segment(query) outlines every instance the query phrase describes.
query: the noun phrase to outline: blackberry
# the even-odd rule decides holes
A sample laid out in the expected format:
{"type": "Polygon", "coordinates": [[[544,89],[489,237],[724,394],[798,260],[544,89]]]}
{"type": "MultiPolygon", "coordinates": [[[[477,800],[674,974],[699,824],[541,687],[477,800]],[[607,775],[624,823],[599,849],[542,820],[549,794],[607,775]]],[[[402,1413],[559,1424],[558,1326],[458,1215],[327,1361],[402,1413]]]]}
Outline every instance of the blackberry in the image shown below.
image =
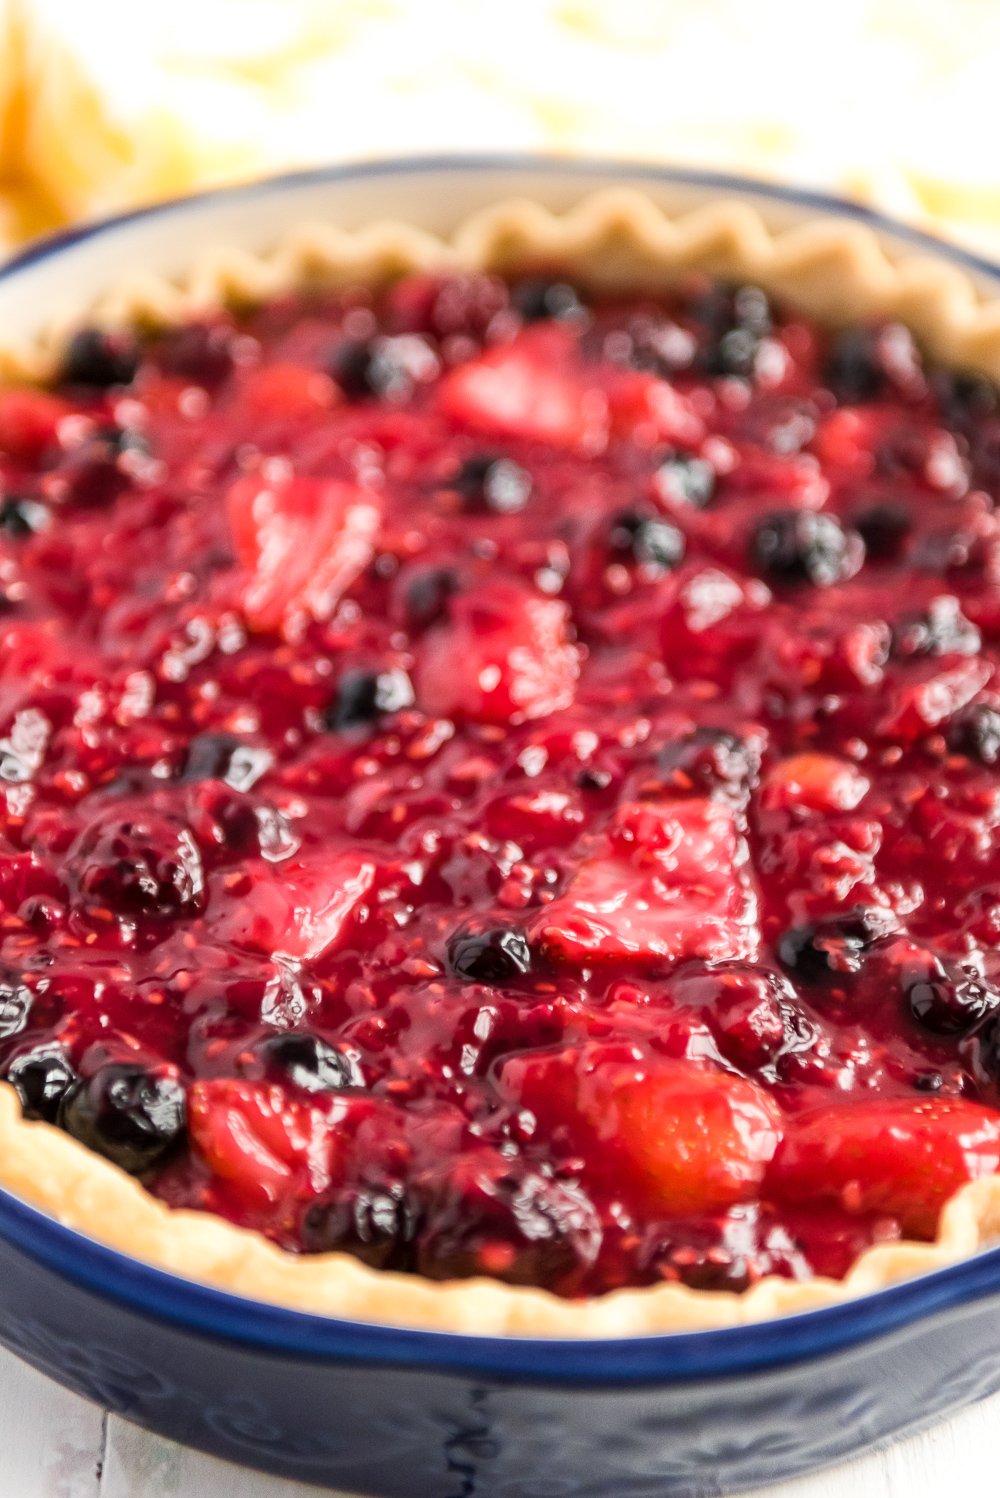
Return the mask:
{"type": "Polygon", "coordinates": [[[204,873],[200,853],[188,828],[152,813],[131,818],[103,818],[86,829],[77,841],[67,861],[71,880],[84,907],[108,907],[117,915],[165,920],[198,912],[204,901],[204,873]]]}
{"type": "Polygon", "coordinates": [[[754,747],[727,730],[709,727],[699,727],[682,739],[667,743],[661,748],[657,757],[658,772],[670,788],[681,791],[734,792],[749,788],[759,768],[759,755],[754,747]]]}

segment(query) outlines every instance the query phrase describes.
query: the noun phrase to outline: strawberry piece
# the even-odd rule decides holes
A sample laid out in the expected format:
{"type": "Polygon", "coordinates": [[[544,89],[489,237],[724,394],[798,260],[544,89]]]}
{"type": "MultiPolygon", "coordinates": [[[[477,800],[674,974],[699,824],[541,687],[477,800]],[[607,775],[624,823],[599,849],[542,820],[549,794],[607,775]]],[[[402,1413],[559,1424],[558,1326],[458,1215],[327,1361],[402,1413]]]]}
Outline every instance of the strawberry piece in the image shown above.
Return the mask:
{"type": "Polygon", "coordinates": [[[322,371],[287,362],[279,362],[259,368],[247,375],[239,392],[239,413],[251,428],[259,422],[294,422],[308,419],[333,405],[337,396],[337,390],[331,377],[322,371]]]}
{"type": "MultiPolygon", "coordinates": [[[[313,962],[336,946],[351,914],[364,899],[375,876],[375,864],[352,850],[308,860],[289,860],[276,867],[263,863],[246,869],[246,876],[236,887],[236,897],[226,915],[220,915],[216,929],[222,937],[238,946],[296,961],[313,962]]],[[[223,892],[232,875],[218,875],[223,892]]],[[[219,906],[225,896],[220,891],[219,906]]]]}
{"type": "Polygon", "coordinates": [[[993,671],[986,661],[974,657],[952,658],[950,665],[934,659],[917,662],[906,668],[906,680],[894,685],[885,697],[887,710],[876,726],[876,733],[906,742],[918,738],[947,721],[969,703],[990,680],[993,671]]]}
{"type": "Polygon", "coordinates": [[[567,638],[569,613],[563,601],[543,597],[522,584],[504,580],[474,594],[460,594],[451,604],[449,620],[428,633],[417,676],[417,702],[427,714],[442,717],[467,717],[481,722],[501,724],[543,717],[570,704],[579,672],[579,653],[567,638]]]}
{"type": "Polygon", "coordinates": [[[290,1098],[283,1086],[228,1079],[215,1079],[194,1084],[188,1097],[188,1127],[193,1150],[215,1176],[227,1184],[227,1193],[247,1207],[270,1207],[321,1192],[331,1181],[337,1142],[336,1123],[345,1106],[341,1099],[328,1108],[290,1098]]]}
{"type": "Polygon", "coordinates": [[[869,788],[869,780],[850,762],[831,755],[815,753],[802,753],[780,761],[768,772],[761,796],[763,806],[785,809],[804,807],[811,810],[832,812],[853,810],[861,801],[869,788]]]}
{"type": "Polygon", "coordinates": [[[610,832],[596,841],[573,873],[565,890],[537,919],[534,934],[552,960],[578,964],[634,958],[674,961],[695,957],[713,961],[754,958],[759,942],[756,900],[746,876],[747,849],[732,808],[720,799],[690,798],[622,807],[610,832]]]}
{"type": "Polygon", "coordinates": [[[36,459],[58,443],[58,427],[62,420],[73,411],[73,407],[59,397],[39,390],[17,387],[0,390],[0,450],[15,457],[26,459],[36,459]]]}
{"type": "Polygon", "coordinates": [[[898,1219],[904,1232],[919,1238],[933,1237],[942,1206],[964,1183],[995,1173],[1000,1167],[1000,1116],[990,1109],[958,1099],[909,1101],[905,1099],[876,1098],[869,1101],[847,1103],[806,1114],[789,1128],[769,1174],[768,1187],[779,1199],[795,1203],[833,1201],[848,1213],[885,1213],[898,1219]]]}
{"type": "Polygon", "coordinates": [[[560,447],[592,449],[603,445],[606,435],[607,406],[601,392],[583,387],[565,370],[576,342],[564,328],[548,327],[523,331],[513,342],[493,349],[453,370],[442,383],[440,397],[441,409],[456,421],[479,430],[549,443],[560,447]]]}
{"type": "Polygon", "coordinates": [[[718,1211],[757,1195],[781,1138],[781,1114],[766,1092],[751,1081],[684,1061],[636,1059],[592,1044],[577,1051],[512,1058],[503,1066],[502,1086],[520,1105],[534,1115],[539,1130],[558,1144],[561,1137],[573,1152],[582,1154],[591,1172],[627,1182],[644,1197],[648,1211],[674,1216],[718,1211]]]}
{"type": "Polygon", "coordinates": [[[626,438],[643,434],[650,440],[692,447],[697,446],[705,437],[705,425],[689,398],[666,381],[641,371],[615,371],[607,387],[611,430],[614,435],[626,438]]]}
{"type": "Polygon", "coordinates": [[[671,580],[672,599],[662,612],[660,634],[664,659],[675,676],[686,678],[696,674],[719,678],[734,664],[750,656],[759,645],[761,637],[761,613],[771,598],[766,586],[756,579],[742,579],[715,566],[696,566],[680,570],[671,580]]]}
{"type": "Polygon", "coordinates": [[[328,619],[344,593],[370,561],[380,514],[370,494],[354,484],[297,476],[288,473],[266,476],[260,473],[237,480],[226,494],[227,511],[237,558],[249,575],[243,592],[243,607],[249,624],[257,630],[277,630],[294,608],[316,619],[328,619]]]}

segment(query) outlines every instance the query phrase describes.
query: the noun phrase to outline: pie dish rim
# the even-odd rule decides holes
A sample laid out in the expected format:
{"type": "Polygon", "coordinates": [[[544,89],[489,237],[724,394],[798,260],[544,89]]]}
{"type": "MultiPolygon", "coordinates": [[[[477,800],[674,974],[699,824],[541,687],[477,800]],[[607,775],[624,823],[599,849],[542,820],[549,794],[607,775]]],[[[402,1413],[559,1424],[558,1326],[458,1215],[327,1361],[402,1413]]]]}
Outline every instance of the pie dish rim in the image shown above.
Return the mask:
{"type": "MultiPolygon", "coordinates": [[[[144,1264],[247,1299],[329,1318],[468,1334],[558,1338],[621,1338],[729,1328],[835,1306],[969,1258],[1000,1237],[1000,1175],[964,1187],[947,1205],[935,1244],[882,1244],[863,1253],[844,1281],[766,1279],[741,1294],[663,1285],[617,1291],[570,1303],[547,1292],[480,1279],[438,1283],[370,1268],[344,1254],[295,1256],[211,1214],[169,1210],[126,1174],[49,1125],[22,1120],[13,1090],[0,1085],[0,1187],[73,1230],[144,1264]]],[[[185,292],[179,293],[158,277],[124,281],[76,320],[101,323],[172,322],[236,296],[256,301],[303,282],[304,271],[371,279],[375,268],[420,269],[431,263],[513,269],[558,264],[585,281],[596,276],[595,255],[634,252],[635,268],[661,277],[669,269],[699,267],[760,282],[829,321],[823,290],[833,280],[852,291],[847,323],[876,310],[910,322],[939,359],[1000,376],[1000,298],[982,299],[963,270],[915,253],[890,260],[863,222],[821,223],[772,232],[745,203],[715,203],[672,217],[631,189],[610,189],[589,196],[566,214],[525,202],[506,202],[464,220],[452,240],[453,259],[442,241],[403,225],[387,224],[360,233],[302,227],[285,236],[270,257],[227,251],[197,258],[185,292]],[[573,264],[576,255],[587,256],[590,273],[573,264]]],[[[0,352],[5,375],[43,377],[71,328],[64,322],[27,349],[0,352]]]]}

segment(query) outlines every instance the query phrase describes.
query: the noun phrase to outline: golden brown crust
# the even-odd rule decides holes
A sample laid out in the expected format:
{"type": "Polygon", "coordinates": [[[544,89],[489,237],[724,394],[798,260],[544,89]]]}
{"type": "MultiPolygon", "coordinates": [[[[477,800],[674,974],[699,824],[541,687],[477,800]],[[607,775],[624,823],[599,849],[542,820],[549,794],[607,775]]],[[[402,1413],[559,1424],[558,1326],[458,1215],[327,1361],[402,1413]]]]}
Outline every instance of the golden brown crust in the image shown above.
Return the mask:
{"type": "MultiPolygon", "coordinates": [[[[465,221],[447,242],[401,224],[385,223],[351,235],[327,225],[301,226],[264,257],[228,249],[201,256],[183,284],[147,275],[134,277],[80,312],[80,318],[107,324],[170,323],[226,301],[257,301],[297,285],[382,279],[428,266],[464,266],[512,272],[538,266],[557,267],[593,287],[649,288],[696,267],[721,276],[753,279],[821,320],[844,323],[881,313],[907,321],[936,358],[1000,378],[1000,300],[985,301],[962,271],[923,253],[891,258],[862,226],[824,221],[774,233],[744,204],[719,202],[671,219],[643,195],[622,189],[589,196],[567,214],[555,215],[529,201],[509,201],[465,221]]],[[[458,1332],[576,1337],[609,1337],[733,1326],[833,1304],[960,1260],[1000,1239],[1000,1176],[965,1186],[945,1207],[936,1242],[879,1244],[862,1254],[845,1281],[764,1279],[743,1294],[697,1291],[670,1284],[615,1292],[583,1302],[567,1302],[549,1293],[480,1279],[439,1283],[370,1269],[342,1253],[297,1257],[213,1215],[169,1209],[123,1172],[47,1124],[24,1121],[12,1089],[0,1084],[0,1185],[69,1226],[152,1265],[246,1297],[328,1315],[458,1332]]],[[[45,329],[31,348],[0,350],[0,371],[7,377],[44,378],[70,329],[45,329]]]]}

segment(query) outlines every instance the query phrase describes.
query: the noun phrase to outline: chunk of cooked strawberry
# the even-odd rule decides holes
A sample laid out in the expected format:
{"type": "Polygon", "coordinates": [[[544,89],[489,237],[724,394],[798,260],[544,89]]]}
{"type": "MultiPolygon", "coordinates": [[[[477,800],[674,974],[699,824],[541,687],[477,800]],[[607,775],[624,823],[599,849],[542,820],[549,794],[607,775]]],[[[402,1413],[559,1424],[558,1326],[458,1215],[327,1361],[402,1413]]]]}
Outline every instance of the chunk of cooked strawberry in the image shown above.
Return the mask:
{"type": "Polygon", "coordinates": [[[59,397],[43,391],[22,387],[9,387],[0,391],[0,450],[14,457],[30,460],[39,458],[46,450],[57,445],[59,424],[74,409],[59,397]]]}
{"type": "Polygon", "coordinates": [[[952,658],[944,660],[920,660],[897,669],[896,678],[884,694],[885,714],[876,725],[876,731],[883,736],[910,742],[945,723],[969,703],[990,680],[993,671],[987,661],[974,657],[952,658]]]}
{"type": "Polygon", "coordinates": [[[854,764],[836,756],[809,752],[791,756],[778,762],[768,771],[760,797],[764,806],[785,809],[804,807],[811,810],[832,812],[854,810],[869,789],[869,781],[854,764]]]}
{"type": "Polygon", "coordinates": [[[446,376],[440,391],[441,409],[458,423],[483,431],[540,441],[567,448],[600,448],[606,438],[607,404],[601,391],[582,387],[567,367],[576,341],[565,328],[548,326],[528,329],[511,342],[489,350],[480,357],[462,364],[446,376]]]}
{"type": "Polygon", "coordinates": [[[846,1212],[887,1214],[898,1219],[904,1232],[919,1238],[933,1237],[942,1206],[963,1184],[1000,1170],[1000,1116],[991,1109],[959,1099],[908,1100],[882,1097],[860,1102],[847,1102],[804,1115],[789,1127],[768,1175],[768,1188],[778,1199],[797,1203],[834,1201],[846,1212]]]}
{"type": "Polygon", "coordinates": [[[717,677],[733,665],[749,657],[759,647],[761,636],[761,613],[771,599],[766,586],[758,580],[740,578],[718,567],[695,565],[680,569],[670,580],[670,596],[661,616],[660,637],[664,659],[673,674],[684,679],[694,675],[717,677]]]}
{"type": "Polygon", "coordinates": [[[458,717],[499,724],[543,717],[570,704],[579,672],[579,653],[568,637],[569,613],[563,601],[542,596],[525,585],[511,581],[499,581],[452,600],[448,620],[427,633],[417,675],[417,704],[431,716],[458,717]]]}
{"type": "Polygon", "coordinates": [[[633,1055],[593,1043],[577,1050],[512,1057],[502,1068],[501,1085],[508,1094],[534,1117],[537,1135],[586,1161],[585,1178],[592,1174],[638,1190],[649,1212],[677,1216],[717,1211],[757,1196],[781,1137],[781,1111],[765,1091],[747,1079],[689,1062],[633,1055]]]}
{"type": "Polygon", "coordinates": [[[705,425],[690,398],[667,381],[640,371],[617,369],[606,384],[611,430],[615,436],[659,441],[694,447],[705,437],[705,425]]]}
{"type": "Polygon", "coordinates": [[[347,1105],[341,1099],[322,1106],[291,1098],[281,1085],[230,1079],[214,1079],[194,1084],[188,1096],[188,1128],[193,1152],[225,1186],[226,1195],[253,1209],[281,1206],[318,1193],[330,1184],[337,1146],[337,1121],[347,1105]]]}
{"type": "Polygon", "coordinates": [[[227,511],[237,559],[248,574],[241,601],[249,624],[257,630],[277,630],[293,610],[318,619],[329,618],[343,594],[370,561],[380,513],[372,495],[353,483],[295,476],[289,471],[242,476],[226,492],[227,511]]]}
{"type": "Polygon", "coordinates": [[[220,873],[214,876],[212,894],[218,914],[215,929],[217,936],[238,946],[297,961],[315,961],[336,945],[351,915],[366,896],[375,876],[375,864],[353,849],[321,857],[315,854],[306,859],[289,859],[277,865],[248,862],[240,874],[220,873]]]}
{"type": "Polygon", "coordinates": [[[596,840],[571,875],[564,892],[538,915],[533,934],[553,960],[578,964],[636,958],[675,961],[687,958],[722,960],[754,958],[758,949],[757,903],[746,874],[747,848],[730,804],[706,797],[631,804],[621,808],[610,831],[596,840]]]}
{"type": "Polygon", "coordinates": [[[304,420],[332,406],[337,398],[337,390],[331,377],[323,371],[287,362],[279,362],[261,367],[246,375],[239,392],[239,414],[251,427],[256,423],[293,422],[304,420]]]}

